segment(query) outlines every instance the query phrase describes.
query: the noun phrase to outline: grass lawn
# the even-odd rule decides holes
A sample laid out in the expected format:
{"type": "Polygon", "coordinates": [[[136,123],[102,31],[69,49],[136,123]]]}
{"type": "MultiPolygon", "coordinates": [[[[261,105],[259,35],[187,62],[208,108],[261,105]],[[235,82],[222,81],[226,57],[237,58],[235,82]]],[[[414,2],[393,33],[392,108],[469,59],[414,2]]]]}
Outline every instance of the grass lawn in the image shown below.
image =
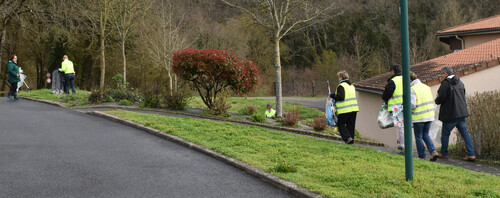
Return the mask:
{"type": "Polygon", "coordinates": [[[51,93],[51,89],[38,89],[40,90],[25,91],[19,92],[18,95],[21,96],[51,101],[62,103],[66,105],[67,106],[82,106],[86,104],[87,102],[87,97],[90,93],[89,91],[81,90],[76,89],[76,93],[75,95],[71,94],[68,95],[64,94],[53,94],[51,93]]]}
{"type": "Polygon", "coordinates": [[[205,146],[218,152],[245,162],[270,172],[282,178],[293,182],[312,191],[327,197],[500,197],[500,178],[486,174],[466,170],[462,168],[414,159],[414,180],[410,182],[405,182],[405,175],[404,156],[392,154],[357,146],[341,144],[323,140],[297,135],[269,130],[253,126],[243,126],[229,123],[189,118],[178,118],[122,111],[107,111],[106,113],[142,124],[182,138],[188,141],[205,146]],[[284,159],[288,165],[295,165],[298,171],[285,173],[274,171],[277,165],[277,161],[282,162],[284,159]]]}
{"type": "MultiPolygon", "coordinates": [[[[251,103],[257,107],[257,113],[264,113],[267,109],[267,104],[273,104],[273,108],[275,108],[274,102],[273,100],[269,100],[254,98],[234,97],[230,98],[231,103],[231,107],[230,112],[238,113],[242,108],[246,108],[247,105],[251,103]]],[[[283,109],[286,113],[293,110],[298,110],[300,113],[300,118],[314,118],[326,115],[322,111],[299,104],[298,103],[284,102],[283,109]]],[[[206,106],[203,102],[200,97],[193,97],[193,100],[189,104],[190,107],[197,108],[206,109],[206,106]]]]}

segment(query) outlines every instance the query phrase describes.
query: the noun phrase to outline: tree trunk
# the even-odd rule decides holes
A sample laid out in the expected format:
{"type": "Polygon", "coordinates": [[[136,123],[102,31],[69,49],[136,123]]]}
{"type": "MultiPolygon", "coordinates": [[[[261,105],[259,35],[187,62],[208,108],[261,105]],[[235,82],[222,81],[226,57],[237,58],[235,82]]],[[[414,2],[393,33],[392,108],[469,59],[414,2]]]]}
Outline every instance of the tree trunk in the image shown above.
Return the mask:
{"type": "Polygon", "coordinates": [[[123,64],[123,84],[125,88],[127,83],[126,73],[127,75],[126,68],[126,62],[125,45],[125,39],[122,38],[122,48],[123,64]]]}
{"type": "Polygon", "coordinates": [[[275,75],[276,73],[275,82],[276,104],[276,116],[278,117],[282,117],[282,95],[281,76],[281,68],[280,53],[280,49],[278,36],[276,36],[275,39],[275,75]]]}
{"type": "MultiPolygon", "coordinates": [[[[3,27],[2,34],[0,38],[0,80],[2,84],[0,90],[1,91],[3,91],[5,89],[7,78],[6,80],[7,74],[7,68],[5,68],[5,74],[2,73],[1,70],[2,72],[1,66],[3,63],[1,59],[2,59],[2,51],[5,41],[6,35],[6,31],[7,29],[4,23],[3,27]]],[[[0,96],[4,96],[4,94],[0,94],[0,96]]]]}
{"type": "Polygon", "coordinates": [[[104,30],[101,30],[101,39],[100,37],[101,43],[101,69],[100,86],[100,92],[101,98],[102,98],[104,94],[104,90],[105,74],[105,45],[104,34],[104,30]]]}
{"type": "Polygon", "coordinates": [[[171,97],[173,94],[173,81],[171,73],[171,70],[167,70],[169,81],[170,95],[171,97]]]}

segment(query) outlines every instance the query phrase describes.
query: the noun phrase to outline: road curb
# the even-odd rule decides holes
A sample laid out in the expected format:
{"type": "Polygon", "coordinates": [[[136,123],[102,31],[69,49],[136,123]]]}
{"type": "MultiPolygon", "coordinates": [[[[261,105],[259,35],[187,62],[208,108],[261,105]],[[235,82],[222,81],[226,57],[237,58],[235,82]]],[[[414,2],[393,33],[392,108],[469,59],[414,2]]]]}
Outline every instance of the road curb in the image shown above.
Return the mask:
{"type": "Polygon", "coordinates": [[[274,175],[263,170],[236,159],[223,155],[210,149],[206,147],[189,142],[179,137],[163,133],[159,130],[154,129],[134,122],[123,119],[104,113],[97,111],[92,111],[90,112],[85,112],[88,114],[93,115],[117,122],[139,129],[168,140],[187,147],[215,158],[240,169],[248,173],[289,193],[298,197],[306,197],[310,198],[312,197],[317,198],[322,197],[321,195],[311,192],[307,189],[303,188],[292,182],[284,180],[274,175]]]}
{"type": "Polygon", "coordinates": [[[27,100],[38,102],[44,103],[57,106],[65,108],[68,108],[65,105],[55,102],[44,100],[42,100],[33,98],[18,96],[21,98],[27,100]]]}

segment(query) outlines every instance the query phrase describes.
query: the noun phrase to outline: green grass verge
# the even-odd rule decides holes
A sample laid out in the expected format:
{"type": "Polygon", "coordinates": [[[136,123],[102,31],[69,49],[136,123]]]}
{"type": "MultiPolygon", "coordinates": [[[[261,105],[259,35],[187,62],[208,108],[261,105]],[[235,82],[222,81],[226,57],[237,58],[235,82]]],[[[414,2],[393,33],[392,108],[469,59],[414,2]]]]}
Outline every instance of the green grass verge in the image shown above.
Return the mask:
{"type": "Polygon", "coordinates": [[[45,100],[62,103],[63,104],[67,106],[82,106],[86,104],[88,100],[88,96],[90,93],[89,91],[81,90],[76,90],[76,94],[52,94],[50,89],[41,89],[39,90],[25,91],[19,92],[19,96],[28,97],[38,99],[45,100]]]}
{"type": "MultiPolygon", "coordinates": [[[[273,100],[269,100],[254,98],[235,97],[231,97],[230,100],[231,104],[231,108],[229,111],[234,113],[238,113],[242,108],[246,108],[247,105],[251,103],[257,107],[257,113],[264,114],[267,108],[267,104],[273,104],[273,108],[275,105],[273,100]]],[[[283,109],[286,113],[293,110],[298,110],[300,113],[300,118],[315,118],[320,116],[324,116],[324,112],[321,111],[314,108],[312,108],[296,103],[284,102],[283,109]]],[[[192,101],[188,104],[193,108],[197,108],[206,109],[206,105],[203,102],[200,97],[194,97],[192,101]]]]}
{"type": "Polygon", "coordinates": [[[270,172],[280,177],[327,197],[500,197],[500,178],[486,174],[466,170],[462,168],[414,159],[414,181],[405,182],[405,173],[404,156],[382,152],[372,149],[356,146],[336,143],[329,141],[269,130],[253,126],[243,126],[231,123],[189,118],[179,118],[122,111],[107,111],[106,113],[142,124],[182,138],[188,141],[205,146],[218,152],[245,162],[270,172]],[[294,164],[298,171],[285,173],[273,171],[280,165],[276,162],[284,160],[289,164],[294,164]]]}

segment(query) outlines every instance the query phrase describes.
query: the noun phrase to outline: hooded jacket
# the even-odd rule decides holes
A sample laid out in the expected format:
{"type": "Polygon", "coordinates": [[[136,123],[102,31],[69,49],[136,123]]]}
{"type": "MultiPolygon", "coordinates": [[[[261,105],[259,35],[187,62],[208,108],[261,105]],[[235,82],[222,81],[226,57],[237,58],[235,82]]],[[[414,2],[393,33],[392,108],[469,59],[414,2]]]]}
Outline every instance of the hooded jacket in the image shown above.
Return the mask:
{"type": "Polygon", "coordinates": [[[440,104],[439,120],[444,122],[449,121],[460,118],[466,117],[470,116],[467,110],[466,93],[464,85],[458,77],[454,75],[450,75],[444,80],[442,82],[438,90],[438,95],[435,101],[436,104],[440,104]]]}

